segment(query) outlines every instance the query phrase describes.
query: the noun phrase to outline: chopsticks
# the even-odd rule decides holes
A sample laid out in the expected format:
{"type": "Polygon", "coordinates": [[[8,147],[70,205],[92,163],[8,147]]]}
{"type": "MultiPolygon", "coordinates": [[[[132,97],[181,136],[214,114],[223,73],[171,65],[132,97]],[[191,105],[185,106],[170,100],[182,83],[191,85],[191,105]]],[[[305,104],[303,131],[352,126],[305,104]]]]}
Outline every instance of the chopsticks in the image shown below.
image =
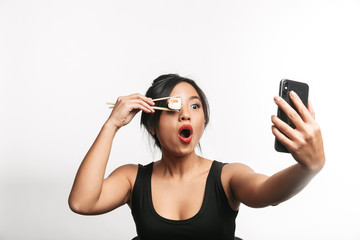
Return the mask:
{"type": "Polygon", "coordinates": [[[178,96],[174,96],[170,97],[171,96],[167,97],[166,97],[154,99],[152,100],[153,102],[158,101],[164,100],[176,97],[178,96]]]}
{"type": "MultiPolygon", "coordinates": [[[[157,110],[172,111],[179,111],[177,110],[176,110],[168,108],[155,106],[151,106],[153,109],[157,110]]],[[[154,102],[164,100],[171,99],[169,98],[174,98],[173,96],[171,97],[165,97],[154,99],[151,100],[154,102]]],[[[113,109],[115,104],[116,103],[110,102],[106,102],[107,105],[112,105],[114,106],[110,106],[109,109],[113,109]]]]}

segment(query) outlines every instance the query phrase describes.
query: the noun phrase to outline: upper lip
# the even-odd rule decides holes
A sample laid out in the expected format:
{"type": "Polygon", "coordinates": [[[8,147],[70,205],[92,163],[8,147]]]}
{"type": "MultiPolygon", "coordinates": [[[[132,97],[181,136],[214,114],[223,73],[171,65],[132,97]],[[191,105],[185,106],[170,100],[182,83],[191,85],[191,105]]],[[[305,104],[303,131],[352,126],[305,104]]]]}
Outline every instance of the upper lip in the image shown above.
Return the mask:
{"type": "Polygon", "coordinates": [[[180,136],[181,131],[185,129],[188,129],[190,132],[190,137],[193,133],[193,129],[191,125],[189,124],[184,124],[186,125],[182,125],[179,130],[178,133],[180,136]]]}

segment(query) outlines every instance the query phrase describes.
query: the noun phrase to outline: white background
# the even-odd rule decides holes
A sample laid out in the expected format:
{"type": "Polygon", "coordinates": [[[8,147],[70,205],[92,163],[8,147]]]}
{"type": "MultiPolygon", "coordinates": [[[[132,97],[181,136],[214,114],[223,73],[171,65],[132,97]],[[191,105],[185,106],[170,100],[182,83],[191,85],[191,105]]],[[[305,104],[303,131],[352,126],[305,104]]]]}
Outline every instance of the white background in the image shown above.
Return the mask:
{"type": "MultiPolygon", "coordinates": [[[[135,92],[144,93],[156,77],[165,73],[175,73],[195,79],[208,97],[211,109],[211,119],[201,141],[204,157],[225,162],[243,162],[258,172],[270,175],[294,163],[290,155],[275,152],[270,117],[277,110],[272,98],[278,94],[279,81],[284,78],[307,82],[310,86],[310,94],[323,135],[327,159],[326,166],[304,191],[290,200],[276,207],[253,209],[242,206],[237,217],[236,235],[248,240],[253,239],[360,239],[360,197],[359,118],[360,1],[264,1],[157,0],[153,1],[44,1],[0,0],[0,11],[0,239],[130,239],[137,235],[130,211],[126,205],[102,216],[82,216],[71,212],[66,202],[78,167],[110,112],[105,103],[135,92]]],[[[118,166],[127,163],[147,163],[159,159],[159,154],[151,148],[146,134],[139,126],[139,114],[131,124],[120,130],[115,138],[106,175],[118,166]]]]}

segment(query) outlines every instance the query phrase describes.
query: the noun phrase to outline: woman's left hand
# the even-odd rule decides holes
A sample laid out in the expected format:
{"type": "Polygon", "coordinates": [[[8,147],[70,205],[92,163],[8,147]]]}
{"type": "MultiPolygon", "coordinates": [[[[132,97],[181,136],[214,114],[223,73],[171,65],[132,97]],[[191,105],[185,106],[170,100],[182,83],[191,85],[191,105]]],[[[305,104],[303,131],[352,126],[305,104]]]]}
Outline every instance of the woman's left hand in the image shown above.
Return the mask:
{"type": "Polygon", "coordinates": [[[294,129],[276,116],[272,116],[272,123],[273,121],[272,131],[275,136],[290,152],[296,161],[310,171],[317,172],[321,170],[325,163],[325,156],[322,137],[320,128],[315,119],[315,114],[310,101],[307,108],[295,92],[291,90],[290,94],[290,98],[298,112],[295,111],[285,100],[280,97],[275,97],[274,99],[276,104],[284,111],[296,128],[294,129]]]}

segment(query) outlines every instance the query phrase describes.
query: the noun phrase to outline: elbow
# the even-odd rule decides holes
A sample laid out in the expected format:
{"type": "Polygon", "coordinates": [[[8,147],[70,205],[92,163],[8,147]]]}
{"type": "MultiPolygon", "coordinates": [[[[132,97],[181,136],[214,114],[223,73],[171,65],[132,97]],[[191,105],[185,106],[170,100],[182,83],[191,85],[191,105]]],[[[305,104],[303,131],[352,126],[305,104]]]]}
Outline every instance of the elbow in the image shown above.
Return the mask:
{"type": "Polygon", "coordinates": [[[82,204],[78,201],[75,200],[71,198],[71,195],[68,200],[68,205],[72,212],[83,215],[89,215],[89,211],[88,211],[84,208],[83,204],[82,204]]]}
{"type": "Polygon", "coordinates": [[[81,214],[81,208],[79,204],[75,201],[72,198],[71,200],[71,195],[68,199],[68,205],[71,211],[73,211],[75,213],[81,214]]]}

